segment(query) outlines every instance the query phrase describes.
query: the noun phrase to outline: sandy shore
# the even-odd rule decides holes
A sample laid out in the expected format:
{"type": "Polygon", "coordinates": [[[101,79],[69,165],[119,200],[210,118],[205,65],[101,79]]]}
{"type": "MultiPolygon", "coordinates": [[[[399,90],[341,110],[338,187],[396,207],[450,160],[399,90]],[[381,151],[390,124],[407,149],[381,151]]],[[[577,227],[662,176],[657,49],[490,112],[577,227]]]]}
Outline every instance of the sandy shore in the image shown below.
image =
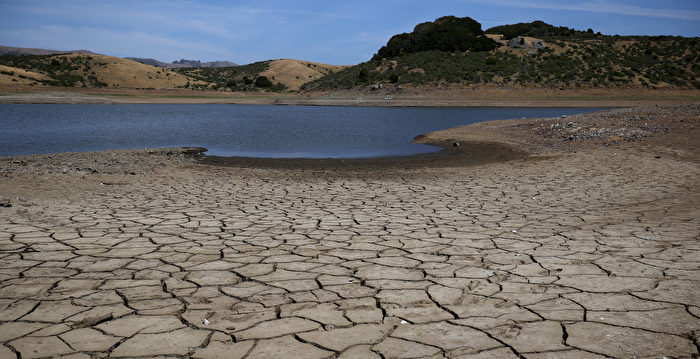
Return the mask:
{"type": "Polygon", "coordinates": [[[267,105],[348,106],[447,107],[595,107],[604,108],[686,103],[700,101],[700,90],[680,89],[600,88],[589,89],[583,88],[558,89],[554,88],[517,88],[475,87],[471,88],[432,86],[398,88],[394,86],[385,86],[382,90],[359,89],[324,92],[287,92],[281,93],[249,92],[200,91],[181,89],[150,89],[81,88],[14,86],[0,86],[0,103],[94,104],[242,104],[267,105]]]}
{"type": "Polygon", "coordinates": [[[417,141],[441,144],[446,150],[439,155],[359,161],[263,160],[200,157],[197,149],[130,150],[0,158],[0,357],[121,357],[148,356],[214,358],[444,358],[623,358],[698,357],[700,334],[700,120],[700,105],[681,105],[625,109],[560,118],[500,121],[426,134],[417,141]]]}

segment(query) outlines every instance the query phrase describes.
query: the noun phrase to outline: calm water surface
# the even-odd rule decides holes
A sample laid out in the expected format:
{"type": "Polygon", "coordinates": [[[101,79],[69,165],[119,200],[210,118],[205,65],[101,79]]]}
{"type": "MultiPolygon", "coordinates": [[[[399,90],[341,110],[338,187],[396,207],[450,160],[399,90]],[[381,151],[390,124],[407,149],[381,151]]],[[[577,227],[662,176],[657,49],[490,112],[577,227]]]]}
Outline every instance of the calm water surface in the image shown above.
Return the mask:
{"type": "Polygon", "coordinates": [[[228,105],[156,104],[99,105],[0,104],[0,156],[137,148],[196,146],[207,147],[209,155],[281,158],[305,157],[310,158],[357,158],[422,154],[438,151],[437,147],[411,143],[414,137],[424,133],[482,121],[526,117],[553,117],[595,111],[589,108],[417,108],[228,105]]]}

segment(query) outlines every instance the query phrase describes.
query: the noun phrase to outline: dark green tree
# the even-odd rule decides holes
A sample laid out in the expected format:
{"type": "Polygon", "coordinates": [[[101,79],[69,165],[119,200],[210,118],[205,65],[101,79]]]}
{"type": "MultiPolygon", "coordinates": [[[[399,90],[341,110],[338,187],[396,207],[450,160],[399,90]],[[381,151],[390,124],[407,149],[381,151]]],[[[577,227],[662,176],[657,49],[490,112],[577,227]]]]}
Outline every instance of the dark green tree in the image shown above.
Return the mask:
{"type": "Polygon", "coordinates": [[[358,78],[361,83],[365,83],[368,79],[368,73],[367,69],[363,68],[362,68],[359,73],[358,78]]]}
{"type": "Polygon", "coordinates": [[[273,85],[273,83],[265,76],[260,76],[256,78],[255,82],[255,86],[261,88],[265,88],[272,87],[273,85]]]}
{"type": "Polygon", "coordinates": [[[489,51],[494,49],[498,46],[496,42],[485,36],[480,23],[468,17],[460,18],[452,16],[446,16],[437,19],[433,22],[427,22],[417,25],[413,32],[400,34],[393,36],[386,45],[379,49],[373,60],[379,60],[399,56],[404,54],[435,50],[444,52],[467,51],[489,51]]]}

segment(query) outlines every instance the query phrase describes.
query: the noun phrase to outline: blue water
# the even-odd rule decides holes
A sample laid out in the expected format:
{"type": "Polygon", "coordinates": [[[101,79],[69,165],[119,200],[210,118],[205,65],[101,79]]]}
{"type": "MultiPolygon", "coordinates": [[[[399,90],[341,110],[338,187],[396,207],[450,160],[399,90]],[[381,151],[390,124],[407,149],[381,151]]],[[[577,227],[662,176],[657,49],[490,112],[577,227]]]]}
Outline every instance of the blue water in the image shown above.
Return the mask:
{"type": "Polygon", "coordinates": [[[437,147],[411,143],[414,137],[424,133],[482,121],[528,117],[554,117],[593,111],[597,109],[567,108],[422,108],[281,106],[206,104],[53,105],[46,104],[0,104],[0,156],[116,149],[192,146],[207,147],[209,155],[279,158],[358,158],[422,154],[438,151],[437,147]]]}

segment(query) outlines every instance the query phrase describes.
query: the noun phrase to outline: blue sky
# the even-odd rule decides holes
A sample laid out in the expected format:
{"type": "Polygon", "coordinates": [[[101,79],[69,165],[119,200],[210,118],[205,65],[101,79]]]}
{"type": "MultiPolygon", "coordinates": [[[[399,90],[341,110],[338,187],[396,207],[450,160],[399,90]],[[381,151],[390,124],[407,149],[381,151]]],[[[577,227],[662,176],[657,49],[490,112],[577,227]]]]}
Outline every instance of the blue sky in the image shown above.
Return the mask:
{"type": "Polygon", "coordinates": [[[0,45],[65,50],[84,49],[113,56],[149,57],[168,62],[182,58],[206,61],[227,60],[242,64],[277,58],[292,58],[334,64],[354,64],[368,60],[394,34],[411,31],[416,24],[446,15],[469,16],[481,23],[484,29],[499,25],[540,20],[558,26],[566,26],[584,30],[589,28],[611,35],[667,35],[700,36],[700,0],[609,0],[576,1],[572,0],[325,0],[246,0],[236,1],[154,0],[150,1],[62,0],[0,0],[0,45]]]}

